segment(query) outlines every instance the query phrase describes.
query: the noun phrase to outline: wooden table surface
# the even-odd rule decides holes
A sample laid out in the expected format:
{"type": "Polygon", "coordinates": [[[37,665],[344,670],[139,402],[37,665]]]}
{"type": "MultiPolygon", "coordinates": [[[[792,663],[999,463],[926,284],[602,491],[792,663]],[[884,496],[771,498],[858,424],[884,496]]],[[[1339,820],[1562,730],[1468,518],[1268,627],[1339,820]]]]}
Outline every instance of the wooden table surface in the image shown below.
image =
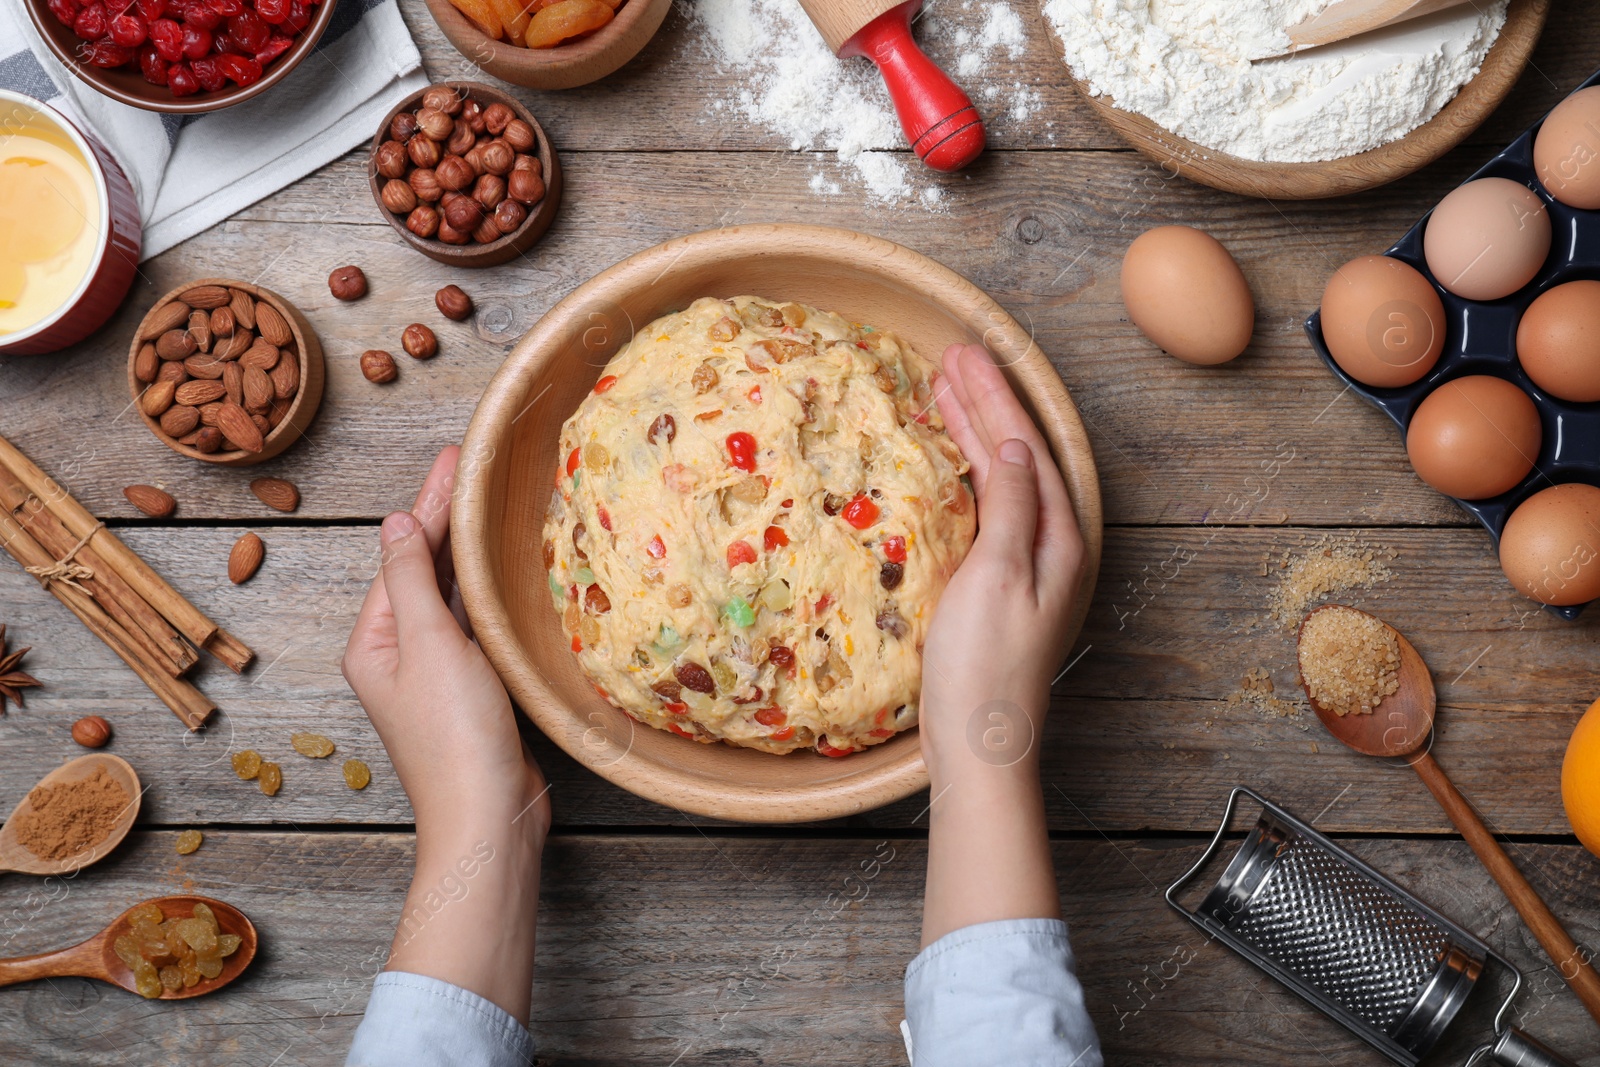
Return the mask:
{"type": "MultiPolygon", "coordinates": [[[[380,517],[408,503],[437,450],[460,437],[481,390],[515,340],[570,288],[623,256],[685,232],[744,222],[801,220],[876,232],[934,257],[976,281],[1036,332],[1081,408],[1097,454],[1107,510],[1106,555],[1076,664],[1056,683],[1043,767],[1062,896],[1090,1006],[1111,1064],[1380,1064],[1381,1057],[1176,917],[1160,893],[1198,854],[1232,785],[1247,783],[1307,818],[1490,942],[1531,976],[1522,1025],[1587,1065],[1600,1064],[1600,1034],[1414,775],[1343,751],[1305,710],[1280,718],[1228,698],[1257,666],[1291,699],[1296,686],[1291,636],[1268,619],[1263,559],[1334,534],[1394,549],[1393,579],[1352,597],[1408,634],[1434,669],[1442,712],[1435,753],[1579,942],[1600,949],[1600,861],[1575,844],[1559,802],[1559,762],[1569,730],[1592,698],[1600,613],[1565,623],[1515,594],[1500,574],[1487,535],[1413,475],[1392,425],[1342,389],[1311,352],[1299,325],[1337,263],[1385,247],[1443,194],[1600,65],[1600,25],[1583,0],[1559,0],[1533,61],[1508,101],[1464,146],[1412,178],[1357,197],[1305,203],[1250,201],[1175,179],[1121,146],[1076,97],[1031,7],[1026,54],[991,66],[989,78],[1034,86],[1044,105],[1028,122],[992,121],[990,151],[969,173],[946,180],[943,212],[866,205],[830,155],[790,153],[782,137],[709,108],[736,90],[739,76],[716,73],[681,8],[634,63],[598,85],[555,94],[518,89],[565,157],[566,202],[547,239],[523,260],[481,272],[447,269],[404,247],[372,206],[357,151],[146,264],[122,311],[91,340],[57,356],[13,358],[0,367],[0,428],[196,603],[260,653],[243,678],[207,663],[198,681],[223,709],[205,732],[190,736],[117,660],[10,560],[0,560],[0,619],[45,685],[0,722],[0,812],[76,749],[67,730],[81,714],[105,714],[148,787],[138,830],[109,860],[64,882],[0,876],[0,956],[42,951],[88,935],[137,898],[189,889],[230,900],[258,923],[263,950],[251,973],[223,994],[169,1007],[81,979],[36,983],[0,991],[0,1063],[341,1064],[397,918],[411,863],[410,808],[374,733],[337,669],[374,562],[380,517]],[[254,279],[299,305],[328,352],[328,394],[307,441],[249,473],[199,467],[161,447],[128,410],[124,364],[128,335],[155,295],[204,274],[254,279]],[[1259,301],[1256,339],[1245,357],[1221,368],[1191,368],[1156,352],[1127,322],[1117,294],[1119,257],[1138,232],[1169,221],[1202,225],[1233,250],[1259,301]],[[434,323],[442,353],[380,389],[359,376],[361,350],[390,348],[407,321],[434,323]],[[287,746],[298,729],[316,729],[373,766],[373,784],[361,794],[287,746]],[[246,746],[283,761],[286,785],[270,800],[232,775],[228,754],[246,746]],[[266,565],[242,588],[225,581],[227,549],[244,528],[266,540],[266,565]],[[245,489],[256,473],[296,480],[305,502],[292,518],[267,511],[245,489]],[[181,503],[175,520],[143,519],[119,493],[135,481],[164,485],[181,503]],[[366,269],[372,294],[348,306],[329,298],[327,271],[350,261],[366,269]],[[455,281],[478,301],[475,321],[442,322],[431,294],[455,281]],[[179,858],[173,838],[190,826],[207,832],[200,852],[179,858]],[[822,198],[807,189],[815,172],[843,182],[846,195],[822,198]]],[[[900,1064],[903,967],[917,951],[927,795],[846,821],[787,830],[716,825],[647,803],[605,783],[535,736],[557,812],[543,889],[534,1025],[542,1064],[900,1064]]],[[[434,79],[475,75],[415,0],[401,8],[434,79]]],[[[1434,1063],[1455,1063],[1489,1031],[1493,1008],[1483,996],[1469,1004],[1434,1063]]],[[[982,5],[935,0],[943,16],[978,30],[982,5]]]]}

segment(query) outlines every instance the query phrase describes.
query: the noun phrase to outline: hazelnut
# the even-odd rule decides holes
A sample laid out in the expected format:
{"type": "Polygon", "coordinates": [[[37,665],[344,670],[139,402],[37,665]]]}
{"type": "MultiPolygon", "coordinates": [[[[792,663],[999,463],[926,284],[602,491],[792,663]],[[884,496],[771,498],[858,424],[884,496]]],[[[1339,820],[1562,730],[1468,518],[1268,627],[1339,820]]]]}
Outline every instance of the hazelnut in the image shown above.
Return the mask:
{"type": "Polygon", "coordinates": [[[374,383],[382,384],[394,381],[398,375],[398,369],[394,359],[389,352],[381,350],[369,350],[362,353],[360,360],[361,371],[366,379],[374,383]]]}
{"type": "Polygon", "coordinates": [[[498,175],[505,175],[511,171],[515,161],[516,154],[509,144],[495,140],[482,148],[481,156],[483,171],[498,175]]]}
{"type": "Polygon", "coordinates": [[[449,224],[446,219],[441,218],[438,227],[437,238],[442,242],[454,245],[464,245],[470,241],[470,234],[457,229],[449,224]]]}
{"type": "Polygon", "coordinates": [[[381,198],[384,205],[388,210],[397,215],[407,215],[418,203],[414,189],[407,181],[397,178],[390,178],[381,190],[381,198]]]}
{"type": "Polygon", "coordinates": [[[431,358],[438,353],[438,343],[435,335],[431,329],[421,323],[414,323],[406,326],[402,336],[402,345],[405,351],[415,359],[422,360],[431,358]]]}
{"type": "Polygon", "coordinates": [[[458,286],[451,284],[437,291],[435,300],[438,310],[447,318],[457,321],[463,321],[471,315],[473,310],[473,303],[469,295],[458,286]]]}
{"type": "Polygon", "coordinates": [[[405,146],[397,140],[387,140],[380,145],[374,157],[377,172],[384,177],[393,178],[404,177],[408,164],[405,146]]]}
{"type": "Polygon", "coordinates": [[[507,194],[509,198],[530,206],[542,200],[545,194],[545,186],[541,177],[530,170],[513,171],[508,177],[507,194]]]}
{"type": "Polygon", "coordinates": [[[471,185],[476,176],[471,166],[459,156],[447,155],[440,162],[435,171],[436,177],[443,188],[453,191],[459,191],[471,185]]]}
{"type": "Polygon", "coordinates": [[[483,162],[483,152],[487,143],[477,143],[463,155],[463,159],[479,174],[485,173],[483,162]]]}
{"type": "Polygon", "coordinates": [[[475,134],[483,134],[486,130],[486,125],[482,115],[482,107],[477,101],[469,99],[464,102],[458,118],[466,121],[475,134]]]}
{"type": "Polygon", "coordinates": [[[503,134],[504,139],[516,152],[526,152],[532,149],[536,142],[535,134],[530,124],[520,119],[514,119],[506,125],[503,134]]]}
{"type": "Polygon", "coordinates": [[[426,205],[418,205],[408,216],[406,222],[407,229],[418,237],[427,238],[433,237],[438,230],[441,222],[438,211],[433,207],[426,205]]]}
{"type": "Polygon", "coordinates": [[[480,225],[484,216],[484,210],[478,202],[470,197],[458,194],[443,205],[444,218],[453,229],[469,234],[480,225]]]}
{"type": "Polygon", "coordinates": [[[438,143],[425,136],[415,136],[407,143],[406,150],[411,161],[419,168],[432,168],[439,162],[442,153],[438,143]]]}
{"type": "Polygon", "coordinates": [[[542,164],[536,156],[519,152],[513,164],[513,170],[528,170],[542,176],[542,164]]]}
{"type": "Polygon", "coordinates": [[[76,721],[71,728],[71,735],[74,741],[87,748],[101,748],[111,740],[112,728],[107,720],[99,716],[87,716],[76,721]]]}
{"type": "Polygon", "coordinates": [[[497,229],[504,234],[514,233],[523,223],[527,216],[526,208],[521,204],[513,200],[503,200],[494,211],[493,218],[497,229]]]}
{"type": "Polygon", "coordinates": [[[343,301],[353,301],[365,296],[368,290],[368,283],[363,271],[358,266],[348,265],[337,268],[329,274],[328,282],[331,294],[337,299],[343,301]]]}
{"type": "Polygon", "coordinates": [[[486,211],[492,211],[505,198],[506,186],[505,180],[498,176],[490,174],[484,174],[477,179],[470,194],[486,211]]]}
{"type": "Polygon", "coordinates": [[[390,123],[389,131],[390,137],[403,145],[411,139],[417,131],[418,126],[415,114],[403,111],[394,116],[390,123]]]}
{"type": "Polygon", "coordinates": [[[486,215],[478,228],[474,230],[472,235],[475,242],[482,244],[487,244],[498,240],[503,236],[495,225],[492,215],[486,215]]]}
{"type": "Polygon", "coordinates": [[[446,152],[457,155],[463,155],[476,144],[476,135],[465,121],[455,121],[453,125],[452,132],[446,144],[446,152]]]}
{"type": "Polygon", "coordinates": [[[416,114],[419,131],[435,142],[442,142],[448,139],[453,131],[454,123],[453,119],[441,110],[430,107],[425,107],[416,114]]]}
{"type": "Polygon", "coordinates": [[[496,102],[491,104],[483,110],[483,119],[488,130],[492,134],[498,136],[516,116],[513,110],[503,103],[496,102]]]}
{"type": "Polygon", "coordinates": [[[431,202],[439,200],[443,193],[443,188],[434,170],[430,168],[419,168],[412,171],[408,178],[409,183],[418,200],[426,202],[431,202]]]}
{"type": "Polygon", "coordinates": [[[425,108],[432,108],[453,116],[460,111],[463,103],[463,98],[457,90],[445,85],[435,85],[426,90],[422,97],[422,103],[425,108]]]}

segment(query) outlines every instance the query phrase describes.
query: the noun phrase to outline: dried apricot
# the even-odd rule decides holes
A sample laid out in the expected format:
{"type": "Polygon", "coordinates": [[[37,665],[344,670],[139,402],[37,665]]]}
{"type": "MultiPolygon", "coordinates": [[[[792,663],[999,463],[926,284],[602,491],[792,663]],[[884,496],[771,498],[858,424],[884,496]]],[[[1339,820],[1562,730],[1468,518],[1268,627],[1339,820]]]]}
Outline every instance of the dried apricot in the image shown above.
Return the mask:
{"type": "Polygon", "coordinates": [[[280,790],[282,783],[282,775],[280,766],[272,762],[262,762],[259,769],[258,782],[261,792],[268,796],[273,796],[280,790]]]}
{"type": "Polygon", "coordinates": [[[291,745],[298,753],[311,758],[325,758],[335,751],[335,743],[325,736],[313,733],[296,733],[291,736],[291,745]]]}
{"type": "Polygon", "coordinates": [[[262,759],[259,753],[252,750],[243,750],[233,754],[231,758],[232,766],[238,777],[243,780],[250,780],[256,778],[262,765],[262,759]]]}
{"type": "Polygon", "coordinates": [[[343,775],[346,783],[352,790],[360,790],[365,788],[371,780],[370,770],[364,762],[358,759],[350,759],[343,764],[343,775]]]}
{"type": "Polygon", "coordinates": [[[199,831],[191,829],[181,832],[178,836],[175,843],[176,852],[181,855],[187,855],[193,853],[201,846],[203,839],[203,834],[199,831]]]}
{"type": "Polygon", "coordinates": [[[527,27],[524,39],[529,48],[551,48],[569,39],[598,30],[614,19],[614,10],[601,0],[560,0],[534,14],[527,27]]]}

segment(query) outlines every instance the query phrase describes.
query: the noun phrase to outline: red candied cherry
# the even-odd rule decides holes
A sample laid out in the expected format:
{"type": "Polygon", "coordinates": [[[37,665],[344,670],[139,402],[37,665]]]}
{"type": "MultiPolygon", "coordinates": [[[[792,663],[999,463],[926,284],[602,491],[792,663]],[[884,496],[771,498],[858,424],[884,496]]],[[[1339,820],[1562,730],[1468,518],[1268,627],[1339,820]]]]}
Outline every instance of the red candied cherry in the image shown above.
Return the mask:
{"type": "Polygon", "coordinates": [[[606,531],[612,532],[613,528],[611,518],[607,510],[602,506],[597,506],[597,516],[600,523],[606,531]]]}
{"type": "Polygon", "coordinates": [[[192,95],[200,90],[200,85],[188,63],[178,62],[170,66],[168,72],[168,87],[174,96],[185,96],[192,95]]]}
{"type": "Polygon", "coordinates": [[[890,562],[903,564],[906,559],[906,544],[904,536],[896,535],[885,539],[882,545],[885,557],[890,562]]]}
{"type": "Polygon", "coordinates": [[[281,24],[288,15],[288,0],[254,0],[254,7],[256,12],[262,20],[271,25],[281,24]]]}
{"type": "Polygon", "coordinates": [[[208,4],[202,0],[191,0],[181,10],[181,23],[209,31],[213,31],[222,24],[223,16],[219,14],[208,4]]]}
{"type": "Polygon", "coordinates": [[[228,79],[219,66],[217,61],[219,57],[212,55],[194,60],[191,65],[195,76],[201,87],[210,92],[215,92],[225,88],[228,79]]]}
{"type": "Polygon", "coordinates": [[[216,33],[214,51],[216,55],[226,54],[245,55],[254,54],[249,52],[227,32],[223,30],[216,33]]]}
{"type": "Polygon", "coordinates": [[[728,435],[725,442],[731,465],[747,472],[754,472],[756,468],[756,442],[753,436],[746,432],[740,431],[728,435]]]}
{"type": "Polygon", "coordinates": [[[858,529],[865,529],[873,525],[879,517],[879,508],[866,494],[857,494],[844,507],[841,512],[842,517],[852,526],[858,529]]]}
{"type": "Polygon", "coordinates": [[[186,24],[183,28],[183,55],[192,61],[205,56],[211,52],[213,43],[213,36],[209,31],[195,27],[191,24],[186,24]]]}
{"type": "Polygon", "coordinates": [[[757,562],[757,555],[755,549],[747,542],[743,540],[738,540],[729,545],[726,554],[728,566],[731,569],[741,564],[757,562]]]}
{"type": "Polygon", "coordinates": [[[292,38],[275,33],[268,42],[255,56],[256,60],[264,67],[289,49],[294,43],[292,38]]]}
{"type": "Polygon", "coordinates": [[[135,6],[140,14],[148,23],[162,17],[166,14],[168,4],[167,0],[136,0],[135,6]]]}
{"type": "Polygon", "coordinates": [[[250,85],[259,80],[262,74],[262,65],[252,57],[234,55],[230,53],[218,56],[216,61],[219,69],[230,79],[242,87],[250,85]]]}
{"type": "Polygon", "coordinates": [[[105,37],[88,45],[83,54],[83,59],[91,65],[105,69],[113,69],[126,65],[134,59],[133,50],[117,44],[109,37],[105,37]]]}
{"type": "Polygon", "coordinates": [[[856,751],[854,748],[838,748],[834,746],[826,741],[819,741],[817,745],[817,751],[826,756],[834,758],[839,758],[847,756],[856,751]]]}
{"type": "Polygon", "coordinates": [[[781,547],[787,546],[790,542],[785,530],[781,527],[772,524],[764,530],[764,547],[769,552],[781,547]]]}
{"type": "Polygon", "coordinates": [[[308,6],[299,0],[290,0],[288,12],[280,28],[283,32],[292,36],[300,33],[308,26],[311,18],[308,6]]]}
{"type": "Polygon", "coordinates": [[[772,706],[757,710],[754,714],[755,720],[762,725],[770,727],[780,727],[786,724],[786,714],[780,707],[772,706]]]}
{"type": "Polygon", "coordinates": [[[646,545],[646,551],[652,558],[661,559],[666,555],[666,548],[662,539],[659,535],[655,535],[646,545]]]}
{"type": "Polygon", "coordinates": [[[579,466],[581,461],[581,448],[574,448],[570,453],[567,459],[565,467],[567,475],[571,476],[575,473],[579,466]]]}
{"type": "Polygon", "coordinates": [[[177,22],[170,19],[162,18],[151,22],[148,33],[149,39],[162,58],[169,63],[175,63],[183,59],[183,29],[177,22]]]}
{"type": "Polygon", "coordinates": [[[125,13],[109,20],[109,34],[116,44],[129,48],[137,48],[147,40],[148,28],[146,21],[139,15],[125,13]]]}
{"type": "Polygon", "coordinates": [[[86,41],[94,41],[104,37],[108,28],[108,18],[104,6],[96,0],[79,11],[73,25],[73,31],[80,38],[86,41]]]}
{"type": "Polygon", "coordinates": [[[228,19],[228,35],[247,52],[252,54],[266,44],[271,34],[270,28],[260,17],[250,10],[245,10],[228,19]]]}
{"type": "Polygon", "coordinates": [[[593,387],[593,393],[600,394],[607,392],[617,383],[618,379],[616,375],[607,375],[600,378],[593,387]]]}
{"type": "Polygon", "coordinates": [[[47,6],[51,13],[64,25],[70,28],[74,26],[77,19],[79,9],[75,0],[47,0],[47,6]]]}
{"type": "Polygon", "coordinates": [[[231,18],[245,12],[245,6],[242,0],[206,0],[208,6],[220,16],[224,18],[231,18]]]}
{"type": "Polygon", "coordinates": [[[165,86],[168,82],[168,63],[160,54],[153,45],[147,43],[139,50],[138,59],[141,73],[145,80],[151,84],[165,86]]]}

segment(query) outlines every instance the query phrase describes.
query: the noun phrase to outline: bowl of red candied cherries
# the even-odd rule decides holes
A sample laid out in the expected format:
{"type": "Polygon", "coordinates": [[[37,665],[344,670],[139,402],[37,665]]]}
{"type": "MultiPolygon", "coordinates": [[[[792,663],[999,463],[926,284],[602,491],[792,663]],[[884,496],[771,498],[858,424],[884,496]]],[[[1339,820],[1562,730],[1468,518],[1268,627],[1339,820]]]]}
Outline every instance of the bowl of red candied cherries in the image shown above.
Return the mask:
{"type": "Polygon", "coordinates": [[[73,74],[108,97],[145,110],[189,114],[221,109],[266,91],[308,55],[330,21],[337,0],[25,0],[31,19],[52,51],[73,74]]]}

